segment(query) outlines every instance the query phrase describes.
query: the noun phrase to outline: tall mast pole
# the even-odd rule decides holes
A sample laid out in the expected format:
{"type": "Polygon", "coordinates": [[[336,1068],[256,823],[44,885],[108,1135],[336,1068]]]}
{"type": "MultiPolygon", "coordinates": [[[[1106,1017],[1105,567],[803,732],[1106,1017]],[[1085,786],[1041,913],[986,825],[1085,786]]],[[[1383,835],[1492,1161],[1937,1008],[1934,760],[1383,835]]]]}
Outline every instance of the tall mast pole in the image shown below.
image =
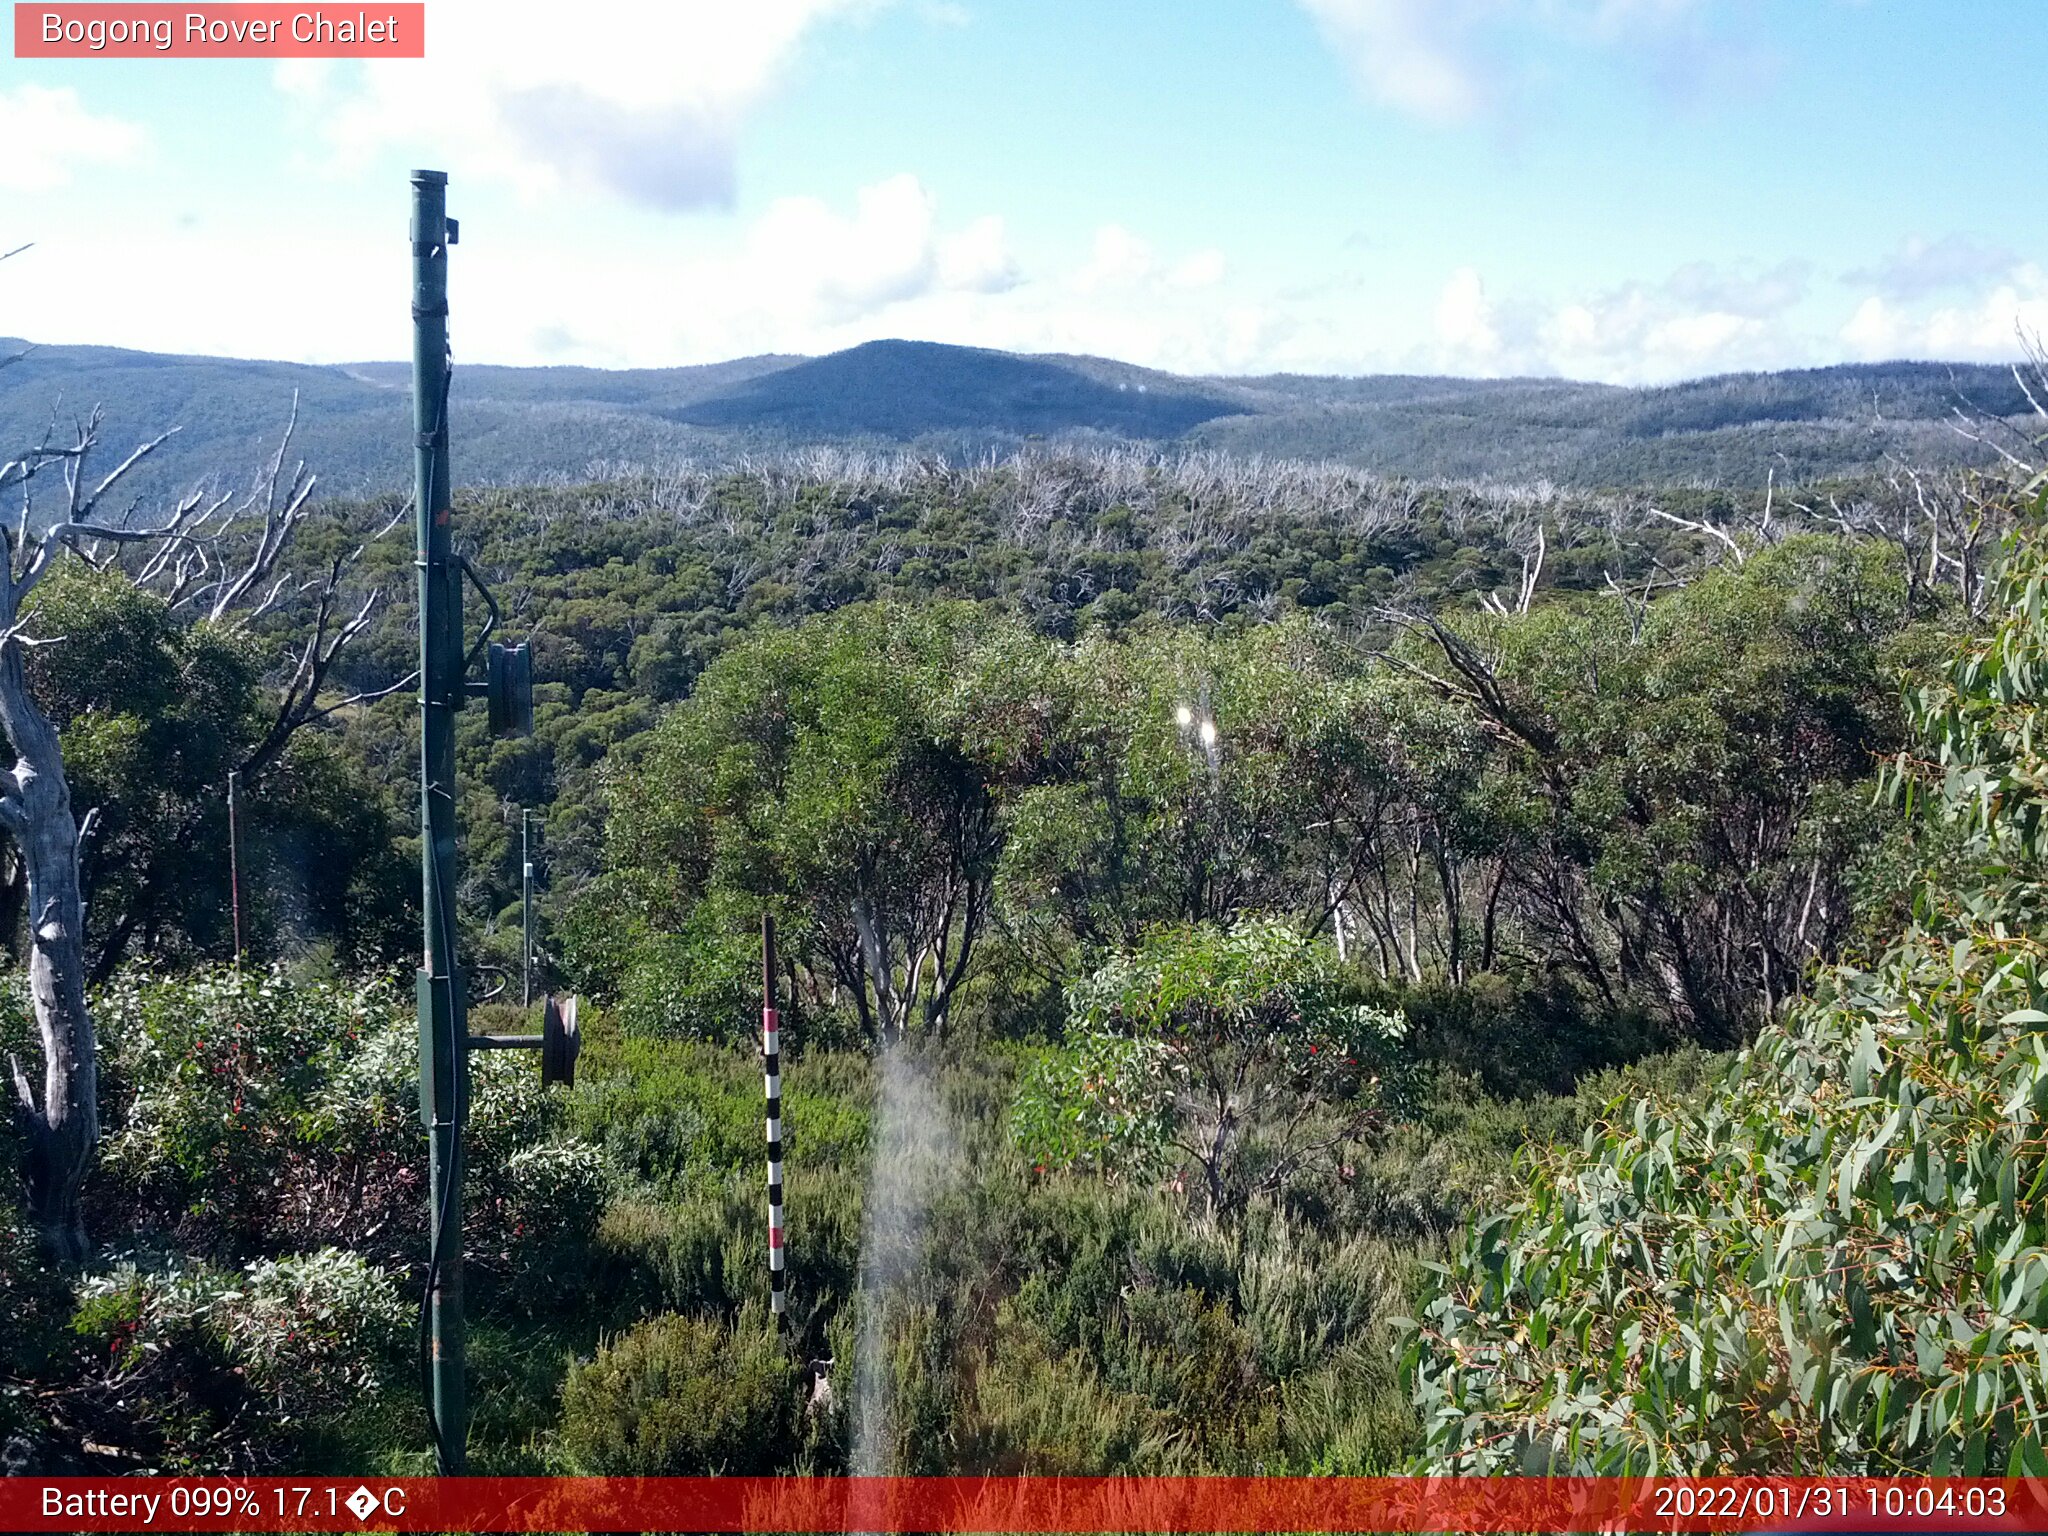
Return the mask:
{"type": "Polygon", "coordinates": [[[424,959],[417,984],[421,1055],[421,1099],[431,1143],[429,1264],[425,1369],[438,1469],[442,1475],[461,1475],[467,1459],[461,1240],[463,1156],[461,1141],[468,1078],[463,989],[455,955],[456,832],[455,719],[466,694],[460,573],[451,551],[449,437],[446,410],[449,384],[447,254],[457,228],[446,216],[446,174],[416,169],[412,174],[412,285],[416,548],[419,583],[422,774],[421,799],[424,959]]]}

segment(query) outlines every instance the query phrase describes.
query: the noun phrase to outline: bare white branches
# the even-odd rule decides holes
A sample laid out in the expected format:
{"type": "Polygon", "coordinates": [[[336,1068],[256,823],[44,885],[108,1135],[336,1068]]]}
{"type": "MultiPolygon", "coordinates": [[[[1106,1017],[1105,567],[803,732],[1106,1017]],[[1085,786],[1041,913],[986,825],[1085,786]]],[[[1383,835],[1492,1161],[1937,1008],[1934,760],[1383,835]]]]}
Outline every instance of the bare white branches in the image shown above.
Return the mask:
{"type": "Polygon", "coordinates": [[[173,535],[173,528],[137,529],[92,521],[100,506],[173,432],[166,432],[139,445],[95,483],[89,483],[88,465],[100,439],[104,411],[96,407],[84,420],[75,420],[69,442],[57,440],[54,423],[40,443],[0,463],[0,490],[19,490],[19,511],[13,530],[0,530],[6,542],[4,574],[0,574],[0,651],[23,642],[19,621],[21,603],[48,572],[58,552],[69,547],[90,563],[99,563],[99,543],[140,543],[173,535]],[[62,513],[39,534],[35,530],[34,489],[53,469],[62,476],[62,513]]]}
{"type": "Polygon", "coordinates": [[[1498,615],[1525,614],[1529,611],[1541,575],[1547,552],[1546,536],[1543,522],[1540,517],[1536,522],[1534,549],[1522,552],[1519,592],[1512,605],[1498,592],[1489,592],[1482,597],[1482,605],[1498,615]]]}
{"type": "Polygon", "coordinates": [[[237,771],[249,782],[275,761],[296,731],[321,719],[393,694],[413,684],[416,671],[384,687],[355,691],[340,699],[325,698],[332,673],[347,646],[368,628],[383,592],[372,588],[350,612],[343,600],[345,578],[371,542],[389,532],[400,520],[396,516],[371,539],[334,558],[323,577],[306,583],[301,591],[316,591],[309,631],[294,653],[291,669],[279,691],[270,727],[243,759],[237,771]]]}
{"type": "MultiPolygon", "coordinates": [[[[239,574],[199,588],[191,600],[207,608],[207,617],[218,622],[234,611],[252,589],[269,578],[302,518],[318,478],[308,473],[303,460],[297,463],[288,482],[281,473],[298,423],[299,395],[294,391],[289,418],[266,475],[260,480],[256,491],[229,515],[230,524],[242,517],[260,515],[261,521],[253,547],[239,574]]],[[[246,623],[270,609],[283,586],[278,585],[244,617],[246,623]]]]}
{"type": "Polygon", "coordinates": [[[336,668],[348,646],[367,630],[383,592],[378,588],[351,596],[352,576],[368,546],[398,526],[410,508],[402,508],[374,534],[326,560],[316,575],[303,580],[286,567],[295,538],[308,519],[317,478],[289,455],[300,417],[297,393],[277,445],[248,491],[238,497],[206,484],[181,496],[158,522],[139,527],[95,515],[172,432],[146,440],[95,482],[89,466],[100,444],[104,415],[98,408],[61,437],[53,425],[40,443],[0,463],[0,491],[20,490],[21,501],[11,530],[0,529],[9,556],[0,589],[0,656],[56,640],[31,634],[21,612],[24,601],[65,550],[98,568],[117,558],[136,585],[158,593],[173,610],[241,633],[288,609],[305,623],[303,637],[289,642],[271,724],[238,767],[247,781],[275,762],[294,732],[334,713],[397,692],[413,679],[329,698],[336,668]],[[58,514],[38,533],[34,490],[51,473],[61,473],[58,514]]]}
{"type": "Polygon", "coordinates": [[[1739,565],[1745,560],[1747,552],[1735,536],[1723,527],[1701,520],[1684,518],[1655,507],[1647,508],[1649,515],[1674,525],[1709,537],[1723,546],[1739,565]]]}
{"type": "Polygon", "coordinates": [[[1639,643],[1642,638],[1651,600],[1660,588],[1673,588],[1685,585],[1684,577],[1672,571],[1660,560],[1652,559],[1639,592],[1622,586],[1611,568],[1603,571],[1605,591],[1620,602],[1629,625],[1632,643],[1639,643]]]}

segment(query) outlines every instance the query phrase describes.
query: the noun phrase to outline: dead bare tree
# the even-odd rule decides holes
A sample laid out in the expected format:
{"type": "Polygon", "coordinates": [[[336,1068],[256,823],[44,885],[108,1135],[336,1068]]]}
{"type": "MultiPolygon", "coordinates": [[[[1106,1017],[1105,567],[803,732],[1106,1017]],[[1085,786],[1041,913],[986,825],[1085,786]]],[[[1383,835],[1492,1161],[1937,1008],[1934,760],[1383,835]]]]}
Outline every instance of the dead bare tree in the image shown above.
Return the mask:
{"type": "Polygon", "coordinates": [[[1652,559],[1639,593],[1620,584],[1611,568],[1604,570],[1604,590],[1620,601],[1630,628],[1631,641],[1637,643],[1641,641],[1652,598],[1660,588],[1673,588],[1685,585],[1685,577],[1673,572],[1660,561],[1652,559]]]}
{"type": "Polygon", "coordinates": [[[26,1134],[29,1211],[53,1257],[78,1260],[86,1253],[78,1196],[98,1138],[96,1039],[85,999],[84,915],[79,882],[80,823],[73,811],[57,729],[30,694],[24,663],[30,647],[62,639],[27,634],[22,605],[66,551],[88,540],[137,541],[167,537],[169,529],[111,529],[91,522],[100,504],[169,434],[143,444],[90,488],[85,465],[98,440],[102,416],[96,411],[64,442],[51,430],[39,444],[0,464],[0,492],[20,491],[20,514],[13,528],[0,527],[6,558],[0,574],[0,727],[15,758],[0,775],[0,822],[19,850],[27,888],[28,979],[45,1064],[40,1102],[19,1059],[9,1057],[18,1115],[26,1134]],[[38,536],[32,527],[33,487],[55,470],[63,476],[65,512],[38,536]]]}
{"type": "Polygon", "coordinates": [[[240,501],[201,490],[180,499],[162,522],[142,527],[101,519],[101,508],[176,430],[145,441],[95,482],[89,466],[100,443],[104,413],[97,409],[62,434],[54,424],[37,443],[0,463],[0,492],[20,496],[12,526],[0,524],[0,729],[15,761],[0,773],[0,825],[15,843],[26,888],[27,976],[44,1065],[40,1095],[19,1059],[9,1056],[16,1114],[25,1134],[28,1209],[49,1254],[62,1261],[81,1260],[87,1251],[79,1198],[99,1136],[96,1035],[84,992],[88,978],[80,858],[98,813],[74,814],[58,728],[33,697],[25,662],[30,649],[63,641],[63,636],[35,635],[27,600],[67,555],[99,569],[111,565],[123,549],[138,552],[127,573],[178,609],[200,612],[213,621],[247,625],[274,611],[289,592],[311,601],[311,636],[293,652],[275,720],[245,761],[251,774],[273,761],[293,732],[341,706],[405,687],[407,680],[336,704],[320,694],[344,646],[365,628],[379,595],[373,591],[348,617],[339,617],[343,580],[355,554],[336,557],[323,576],[300,585],[278,570],[295,530],[303,523],[313,482],[300,465],[288,482],[281,477],[292,429],[254,492],[240,501]],[[36,498],[55,478],[59,511],[43,514],[36,498]]]}
{"type": "Polygon", "coordinates": [[[1534,550],[1525,550],[1521,555],[1521,573],[1518,595],[1512,605],[1498,592],[1489,592],[1482,597],[1482,605],[1497,615],[1524,614],[1528,612],[1541,577],[1547,551],[1545,528],[1540,517],[1535,524],[1534,550]]]}

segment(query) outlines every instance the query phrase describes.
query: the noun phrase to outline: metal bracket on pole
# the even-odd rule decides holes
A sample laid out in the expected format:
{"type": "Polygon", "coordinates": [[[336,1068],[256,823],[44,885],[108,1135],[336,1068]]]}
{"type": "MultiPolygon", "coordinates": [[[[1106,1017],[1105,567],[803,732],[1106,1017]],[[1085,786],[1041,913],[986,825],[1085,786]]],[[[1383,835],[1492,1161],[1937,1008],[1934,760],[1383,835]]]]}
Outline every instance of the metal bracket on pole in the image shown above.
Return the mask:
{"type": "Polygon", "coordinates": [[[580,1031],[577,1020],[578,1001],[573,995],[561,1000],[549,995],[544,1004],[542,1033],[535,1035],[469,1035],[466,1042],[472,1050],[536,1050],[541,1052],[542,1086],[573,1086],[575,1062],[580,1054],[580,1031]]]}

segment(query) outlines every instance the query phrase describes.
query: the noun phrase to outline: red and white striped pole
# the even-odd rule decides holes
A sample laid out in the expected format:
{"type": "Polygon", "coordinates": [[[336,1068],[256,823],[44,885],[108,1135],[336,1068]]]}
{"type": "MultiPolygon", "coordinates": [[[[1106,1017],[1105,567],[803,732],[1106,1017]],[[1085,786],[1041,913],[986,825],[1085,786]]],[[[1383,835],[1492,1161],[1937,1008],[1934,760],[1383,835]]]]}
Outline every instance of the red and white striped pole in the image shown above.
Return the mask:
{"type": "Polygon", "coordinates": [[[766,1133],[768,1164],[768,1245],[771,1311],[776,1330],[783,1329],[786,1308],[783,1197],[779,1017],[776,1002],[776,967],[774,918],[765,912],[762,919],[763,977],[762,1040],[766,1104],[766,1133]]]}

